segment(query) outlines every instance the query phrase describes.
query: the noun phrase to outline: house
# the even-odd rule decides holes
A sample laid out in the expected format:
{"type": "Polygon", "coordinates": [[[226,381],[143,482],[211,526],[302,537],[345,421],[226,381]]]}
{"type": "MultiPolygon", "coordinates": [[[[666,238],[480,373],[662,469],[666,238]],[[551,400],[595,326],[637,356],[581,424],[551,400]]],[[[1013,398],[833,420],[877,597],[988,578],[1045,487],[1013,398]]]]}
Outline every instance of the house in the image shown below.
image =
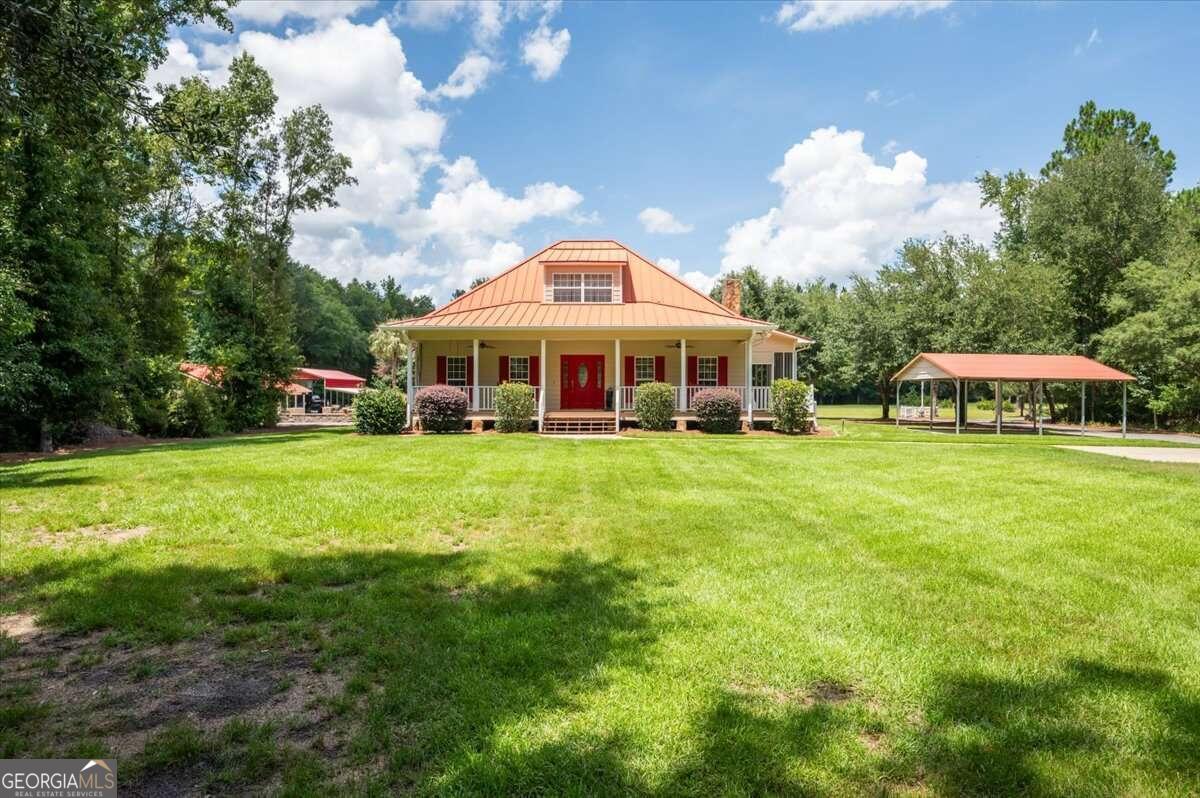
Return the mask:
{"type": "Polygon", "coordinates": [[[699,390],[723,385],[742,396],[744,422],[750,424],[768,414],[773,379],[794,376],[797,350],[811,344],[811,339],[777,330],[773,324],[741,316],[739,282],[726,281],[722,302],[715,301],[616,241],[604,240],[557,242],[445,305],[421,317],[387,322],[382,326],[401,331],[409,344],[408,396],[427,385],[445,383],[466,392],[474,427],[494,419],[495,386],[507,381],[526,382],[535,388],[539,430],[546,432],[579,431],[612,432],[622,423],[636,421],[633,390],[641,383],[658,380],[676,386],[676,424],[681,427],[694,417],[690,404],[699,390]]]}

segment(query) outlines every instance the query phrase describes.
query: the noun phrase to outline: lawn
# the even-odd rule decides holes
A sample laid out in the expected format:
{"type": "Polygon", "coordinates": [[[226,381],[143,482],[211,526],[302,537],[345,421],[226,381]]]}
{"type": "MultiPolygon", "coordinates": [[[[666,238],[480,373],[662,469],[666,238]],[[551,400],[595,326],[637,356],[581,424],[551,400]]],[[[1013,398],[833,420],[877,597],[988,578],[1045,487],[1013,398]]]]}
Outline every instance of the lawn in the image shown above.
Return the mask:
{"type": "MultiPolygon", "coordinates": [[[[852,419],[875,420],[882,418],[881,406],[877,403],[873,404],[831,404],[827,405],[818,403],[817,408],[817,417],[824,419],[852,419]]],[[[972,421],[989,421],[995,419],[994,410],[985,410],[980,408],[973,402],[968,404],[968,419],[972,421]]],[[[954,417],[953,410],[949,408],[942,408],[938,419],[953,421],[954,417]]],[[[1014,421],[1017,417],[1015,411],[1006,411],[1006,419],[1014,421]]],[[[894,419],[895,407],[893,402],[890,415],[894,419]]]]}
{"type": "Polygon", "coordinates": [[[846,794],[1194,794],[1200,791],[1200,468],[1125,461],[1061,449],[1029,436],[941,435],[850,423],[844,436],[822,439],[669,437],[587,441],[496,435],[363,438],[343,431],[301,432],[119,450],[0,467],[0,612],[13,637],[0,640],[0,755],[4,757],[116,755],[127,794],[254,793],[327,794],[846,794]]]}

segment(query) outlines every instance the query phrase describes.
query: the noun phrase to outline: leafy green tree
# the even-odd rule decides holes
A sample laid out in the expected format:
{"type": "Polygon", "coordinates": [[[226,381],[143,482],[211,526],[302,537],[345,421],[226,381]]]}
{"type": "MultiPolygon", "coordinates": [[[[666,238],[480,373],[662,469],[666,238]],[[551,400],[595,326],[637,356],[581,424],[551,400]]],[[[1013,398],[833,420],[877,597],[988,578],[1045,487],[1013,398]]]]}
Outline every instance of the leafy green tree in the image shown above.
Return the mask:
{"type": "Polygon", "coordinates": [[[1069,159],[1100,152],[1111,141],[1116,140],[1125,142],[1154,164],[1163,181],[1164,188],[1168,185],[1175,170],[1176,158],[1172,151],[1162,149],[1158,137],[1152,133],[1150,123],[1139,121],[1134,113],[1125,109],[1099,109],[1092,99],[1080,106],[1077,117],[1069,122],[1064,131],[1062,149],[1055,151],[1042,171],[1043,177],[1049,177],[1059,172],[1069,159]]]}
{"type": "Polygon", "coordinates": [[[1124,266],[1140,258],[1154,258],[1164,230],[1167,203],[1161,166],[1136,147],[1118,139],[1098,142],[1093,150],[1068,159],[1034,190],[1029,209],[1029,242],[1036,256],[1058,265],[1065,273],[1075,344],[1087,352],[1093,351],[1095,337],[1110,323],[1109,296],[1124,266]]]}
{"type": "Polygon", "coordinates": [[[369,342],[371,353],[375,360],[375,374],[394,388],[398,386],[399,375],[405,370],[407,358],[407,344],[402,335],[397,330],[385,328],[378,328],[370,335],[369,342]]]}

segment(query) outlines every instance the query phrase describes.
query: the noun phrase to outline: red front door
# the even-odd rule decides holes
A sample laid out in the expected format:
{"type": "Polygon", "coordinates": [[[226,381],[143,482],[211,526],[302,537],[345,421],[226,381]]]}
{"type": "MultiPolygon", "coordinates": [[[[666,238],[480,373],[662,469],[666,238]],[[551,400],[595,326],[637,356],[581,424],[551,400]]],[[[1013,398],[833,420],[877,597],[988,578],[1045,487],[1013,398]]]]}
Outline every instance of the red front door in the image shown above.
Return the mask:
{"type": "Polygon", "coordinates": [[[561,409],[604,409],[604,387],[605,383],[603,355],[561,355],[561,409]]]}

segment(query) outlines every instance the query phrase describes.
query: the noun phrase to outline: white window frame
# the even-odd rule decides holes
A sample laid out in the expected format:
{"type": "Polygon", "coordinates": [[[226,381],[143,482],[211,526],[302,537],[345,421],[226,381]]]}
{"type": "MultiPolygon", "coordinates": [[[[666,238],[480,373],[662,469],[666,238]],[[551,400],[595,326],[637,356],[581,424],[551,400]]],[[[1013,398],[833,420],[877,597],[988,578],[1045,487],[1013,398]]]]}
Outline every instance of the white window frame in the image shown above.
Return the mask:
{"type": "Polygon", "coordinates": [[[697,356],[697,385],[703,387],[716,387],[719,383],[719,368],[718,364],[719,360],[717,356],[697,356]],[[706,376],[706,372],[711,371],[711,377],[706,376]]]}
{"type": "Polygon", "coordinates": [[[508,363],[508,381],[511,382],[528,384],[530,375],[529,356],[509,356],[508,363]],[[524,376],[518,376],[518,370],[523,370],[524,376]]]}
{"type": "Polygon", "coordinates": [[[654,382],[656,377],[655,360],[654,356],[634,356],[634,385],[636,386],[648,382],[654,382]]]}
{"type": "Polygon", "coordinates": [[[599,273],[584,273],[583,278],[583,303],[611,304],[613,300],[613,274],[605,272],[599,273]]]}
{"type": "Polygon", "coordinates": [[[583,295],[583,273],[561,273],[552,274],[552,294],[554,303],[581,303],[583,295]]]}
{"type": "Polygon", "coordinates": [[[791,352],[775,352],[772,359],[773,375],[773,379],[777,377],[780,378],[795,379],[796,371],[796,355],[794,351],[791,352]],[[782,368],[774,367],[780,363],[784,364],[782,368]]]}
{"type": "Polygon", "coordinates": [[[467,387],[467,356],[447,356],[446,361],[446,381],[448,385],[458,387],[467,387]],[[461,367],[462,377],[452,376],[457,372],[459,364],[461,367]]]}

